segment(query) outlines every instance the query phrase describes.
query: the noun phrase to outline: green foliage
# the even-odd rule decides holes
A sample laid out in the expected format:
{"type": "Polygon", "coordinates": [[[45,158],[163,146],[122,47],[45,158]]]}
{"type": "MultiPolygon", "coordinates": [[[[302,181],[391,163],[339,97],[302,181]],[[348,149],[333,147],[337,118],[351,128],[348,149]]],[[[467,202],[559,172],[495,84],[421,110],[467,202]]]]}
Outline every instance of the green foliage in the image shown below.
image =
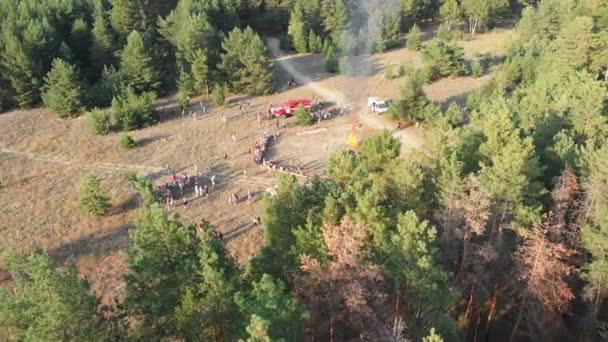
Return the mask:
{"type": "Polygon", "coordinates": [[[290,297],[281,281],[275,281],[269,274],[264,274],[260,280],[252,284],[253,289],[250,293],[240,292],[235,293],[235,302],[239,307],[244,317],[251,317],[249,321],[254,322],[256,318],[267,322],[266,329],[266,335],[274,340],[281,338],[288,340],[296,340],[301,336],[303,327],[308,316],[305,310],[299,307],[294,299],[290,297]]]}
{"type": "Polygon", "coordinates": [[[325,68],[327,72],[334,73],[338,72],[339,70],[338,62],[333,44],[330,44],[327,49],[325,55],[326,53],[325,60],[325,68]]]}
{"type": "Polygon", "coordinates": [[[451,31],[451,25],[458,24],[462,16],[462,11],[459,4],[457,0],[443,0],[440,7],[439,12],[441,16],[447,23],[447,29],[451,31]]]}
{"type": "Polygon", "coordinates": [[[509,1],[505,0],[463,0],[461,3],[462,12],[469,20],[469,33],[473,36],[481,26],[490,20],[498,18],[503,13],[505,8],[509,5],[509,1]]]}
{"type": "Polygon", "coordinates": [[[132,31],[127,38],[127,43],[121,55],[120,71],[127,85],[133,88],[136,93],[141,93],[149,91],[157,91],[160,86],[159,76],[148,45],[144,43],[142,35],[136,31],[132,31]]]}
{"type": "Polygon", "coordinates": [[[384,75],[385,79],[390,80],[394,79],[396,77],[393,70],[394,68],[395,67],[391,64],[390,64],[386,66],[385,69],[384,75]]]}
{"type": "Polygon", "coordinates": [[[248,338],[244,340],[240,339],[239,342],[271,342],[268,332],[269,327],[269,323],[256,315],[252,315],[251,320],[249,324],[246,329],[247,333],[250,334],[248,338]]]}
{"type": "Polygon", "coordinates": [[[483,71],[483,67],[480,61],[478,60],[476,60],[471,63],[471,75],[476,78],[478,78],[482,76],[483,71]]]}
{"type": "Polygon", "coordinates": [[[315,34],[315,33],[311,28],[308,38],[308,44],[310,52],[317,53],[321,53],[323,50],[323,45],[321,37],[315,34]]]}
{"type": "Polygon", "coordinates": [[[407,48],[411,50],[416,51],[420,50],[421,46],[422,46],[421,37],[421,33],[420,29],[417,24],[414,24],[410,29],[408,32],[407,37],[407,48]]]}
{"type": "Polygon", "coordinates": [[[269,59],[266,47],[260,36],[254,32],[250,27],[243,30],[237,28],[230,32],[221,45],[225,52],[222,56],[222,61],[219,67],[230,83],[233,89],[252,95],[257,95],[266,94],[272,91],[274,87],[272,76],[272,64],[269,59]]]}
{"type": "Polygon", "coordinates": [[[137,145],[136,141],[134,139],[131,135],[126,134],[122,134],[120,140],[120,145],[122,148],[127,150],[135,148],[137,145]]]}
{"type": "Polygon", "coordinates": [[[217,106],[221,106],[225,105],[226,101],[226,86],[221,84],[217,84],[214,88],[211,95],[213,104],[217,106]]]}
{"type": "Polygon", "coordinates": [[[146,177],[139,176],[134,173],[129,173],[124,176],[130,186],[138,192],[144,204],[147,208],[151,208],[154,204],[159,203],[160,197],[155,188],[154,182],[150,178],[146,177]]]}
{"type": "Polygon", "coordinates": [[[346,28],[348,20],[348,5],[346,0],[336,0],[334,1],[323,1],[323,26],[326,32],[328,32],[333,42],[339,44],[343,37],[343,33],[346,28]]]}
{"type": "Polygon", "coordinates": [[[154,330],[169,326],[168,320],[173,314],[187,288],[194,288],[198,281],[197,273],[200,268],[198,253],[197,239],[193,230],[189,230],[178,222],[175,216],[171,216],[158,207],[154,206],[148,210],[142,211],[135,224],[135,228],[131,233],[132,245],[128,250],[126,260],[129,270],[125,278],[127,286],[127,295],[125,302],[130,312],[142,315],[145,323],[145,329],[154,330]]]}
{"type": "Polygon", "coordinates": [[[294,115],[296,122],[297,125],[304,126],[308,126],[312,124],[313,122],[312,118],[308,110],[307,110],[302,106],[300,105],[297,109],[294,115]]]}
{"type": "Polygon", "coordinates": [[[88,123],[91,129],[95,134],[100,135],[106,135],[110,133],[111,126],[110,121],[110,115],[104,111],[95,107],[94,109],[89,112],[87,116],[88,123]]]}
{"type": "Polygon", "coordinates": [[[75,67],[60,59],[55,59],[51,69],[45,79],[45,83],[43,90],[42,98],[45,105],[47,107],[63,118],[73,116],[78,113],[82,106],[83,92],[81,84],[75,67]]]}
{"type": "Polygon", "coordinates": [[[109,27],[109,23],[102,8],[96,14],[94,18],[93,27],[91,33],[91,40],[90,57],[91,67],[95,69],[97,75],[101,74],[105,66],[113,64],[115,58],[112,53],[115,44],[109,27]]]}
{"type": "MultiPolygon", "coordinates": [[[[185,89],[181,87],[180,88],[177,95],[177,102],[178,106],[182,112],[186,112],[190,106],[190,100],[191,100],[190,96],[190,92],[186,89],[185,89]]],[[[186,83],[184,82],[185,83],[180,83],[180,86],[186,83]]]]}
{"type": "Polygon", "coordinates": [[[436,73],[433,78],[438,77],[443,77],[448,75],[455,76],[463,75],[465,73],[464,52],[463,48],[438,39],[434,39],[426,44],[422,52],[422,57],[425,64],[434,69],[436,73]]]}
{"type": "Polygon", "coordinates": [[[111,324],[100,315],[97,309],[98,303],[87,283],[80,278],[77,268],[73,264],[61,269],[54,267],[49,256],[45,254],[34,254],[27,256],[11,251],[5,251],[1,258],[1,266],[11,275],[11,286],[0,290],[0,323],[4,340],[11,341],[111,341],[111,324]]]}
{"type": "Polygon", "coordinates": [[[396,14],[389,14],[387,12],[382,15],[382,26],[380,34],[377,41],[375,45],[375,51],[378,52],[385,52],[385,51],[399,46],[400,42],[400,35],[401,17],[396,14]]]}
{"type": "Polygon", "coordinates": [[[96,177],[92,175],[86,175],[81,181],[79,189],[79,200],[81,208],[90,215],[98,217],[106,215],[110,207],[111,207],[110,198],[106,192],[102,189],[100,184],[96,177]]]}
{"type": "Polygon", "coordinates": [[[394,120],[404,120],[413,121],[423,119],[424,108],[430,104],[430,102],[425,93],[423,88],[424,80],[422,79],[420,71],[414,71],[407,79],[400,92],[400,97],[396,101],[392,102],[387,113],[390,118],[394,120]]]}
{"type": "Polygon", "coordinates": [[[435,332],[435,328],[431,328],[428,335],[421,340],[424,342],[444,342],[444,339],[439,335],[435,332]]]}
{"type": "Polygon", "coordinates": [[[111,20],[111,24],[114,30],[121,35],[124,42],[133,31],[146,32],[149,24],[148,19],[144,10],[144,4],[142,0],[112,0],[111,20]]]}
{"type": "Polygon", "coordinates": [[[288,33],[291,39],[292,45],[298,53],[304,53],[309,51],[308,42],[309,38],[307,36],[307,29],[305,21],[304,9],[299,4],[298,2],[291,14],[288,29],[288,33]]]}
{"type": "Polygon", "coordinates": [[[89,64],[89,51],[91,44],[91,30],[88,25],[86,21],[80,18],[80,19],[75,20],[72,26],[70,34],[68,38],[68,45],[73,52],[75,57],[76,65],[79,65],[81,67],[89,64]]]}
{"type": "Polygon", "coordinates": [[[154,122],[154,108],[153,103],[154,99],[152,93],[145,93],[141,95],[137,95],[130,87],[121,95],[113,98],[112,103],[112,109],[114,117],[114,121],[120,126],[122,130],[127,131],[148,126],[154,122]]]}

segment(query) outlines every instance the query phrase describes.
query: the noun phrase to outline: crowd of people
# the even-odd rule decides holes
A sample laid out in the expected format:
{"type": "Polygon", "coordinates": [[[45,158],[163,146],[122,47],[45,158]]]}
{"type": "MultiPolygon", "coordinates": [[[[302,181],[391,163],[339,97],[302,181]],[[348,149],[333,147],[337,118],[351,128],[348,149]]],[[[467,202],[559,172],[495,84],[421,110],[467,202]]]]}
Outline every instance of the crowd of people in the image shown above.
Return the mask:
{"type": "Polygon", "coordinates": [[[254,162],[259,165],[264,163],[265,161],[265,155],[267,151],[268,147],[270,143],[273,138],[274,137],[266,132],[265,131],[264,135],[260,141],[256,141],[254,146],[253,157],[254,162]]]}
{"type": "Polygon", "coordinates": [[[332,118],[332,111],[328,109],[320,109],[310,113],[311,116],[314,121],[315,122],[319,123],[322,121],[328,120],[332,118]]]}
{"type": "Polygon", "coordinates": [[[286,172],[306,177],[310,176],[305,170],[304,165],[300,163],[295,164],[290,160],[287,165],[281,165],[276,161],[274,160],[264,161],[263,166],[269,171],[275,171],[286,172]]]}
{"type": "Polygon", "coordinates": [[[179,174],[173,173],[170,179],[170,181],[158,187],[157,191],[162,197],[163,203],[169,206],[174,206],[176,203],[176,199],[183,199],[185,207],[188,203],[186,194],[192,189],[194,190],[195,197],[208,197],[210,193],[210,188],[215,187],[215,182],[216,176],[212,174],[208,171],[205,175],[202,171],[200,175],[190,176],[185,173],[179,174]]]}

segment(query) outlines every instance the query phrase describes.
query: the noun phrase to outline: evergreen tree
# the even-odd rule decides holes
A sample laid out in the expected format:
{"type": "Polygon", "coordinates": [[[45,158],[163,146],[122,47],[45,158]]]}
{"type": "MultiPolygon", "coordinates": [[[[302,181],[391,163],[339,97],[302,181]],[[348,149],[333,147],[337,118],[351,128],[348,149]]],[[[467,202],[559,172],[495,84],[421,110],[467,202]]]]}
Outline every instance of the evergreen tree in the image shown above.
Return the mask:
{"type": "Polygon", "coordinates": [[[235,301],[239,307],[244,317],[251,317],[251,322],[258,318],[267,322],[266,333],[274,340],[281,338],[288,340],[296,340],[301,336],[303,327],[306,321],[307,315],[286,292],[285,287],[281,281],[274,281],[271,276],[264,274],[259,282],[254,282],[252,291],[250,293],[238,292],[235,295],[235,301]]]}
{"type": "Polygon", "coordinates": [[[89,67],[89,50],[91,46],[91,31],[87,23],[82,19],[77,19],[73,24],[71,30],[70,37],[69,35],[68,45],[72,51],[73,51],[76,63],[80,68],[89,67]]]}
{"type": "Polygon", "coordinates": [[[140,33],[135,30],[129,34],[126,45],[121,56],[120,71],[125,80],[126,84],[133,88],[136,93],[140,93],[148,91],[155,91],[159,89],[160,85],[159,76],[153,58],[140,33]]]}
{"type": "Polygon", "coordinates": [[[489,20],[499,15],[499,13],[510,3],[506,0],[463,0],[461,4],[464,15],[468,17],[469,23],[469,31],[472,37],[475,35],[480,26],[489,20]]]}
{"type": "Polygon", "coordinates": [[[440,14],[443,19],[447,22],[447,29],[450,30],[453,24],[458,24],[462,15],[461,9],[459,4],[457,0],[443,0],[440,9],[440,14]]]}
{"type": "Polygon", "coordinates": [[[121,36],[122,41],[126,41],[128,36],[130,36],[133,31],[146,32],[148,31],[149,25],[148,19],[144,10],[144,4],[143,0],[111,0],[112,7],[110,16],[113,29],[121,36]]]}
{"type": "Polygon", "coordinates": [[[60,59],[55,59],[51,69],[45,79],[45,83],[42,96],[45,106],[57,113],[62,118],[68,117],[78,113],[82,106],[83,92],[81,84],[75,67],[67,63],[60,59]]]}
{"type": "Polygon", "coordinates": [[[296,120],[296,124],[303,126],[308,126],[312,124],[313,122],[312,118],[309,112],[304,107],[300,105],[297,109],[294,115],[294,116],[296,120]]]}
{"type": "Polygon", "coordinates": [[[447,76],[449,75],[456,76],[464,74],[465,70],[464,55],[464,50],[463,48],[438,39],[433,39],[432,41],[428,42],[422,52],[422,57],[425,64],[434,70],[435,76],[447,76]]]}
{"type": "Polygon", "coordinates": [[[35,254],[27,256],[11,251],[6,251],[2,256],[1,265],[11,276],[10,288],[0,289],[0,324],[3,328],[3,339],[10,340],[51,341],[108,341],[118,337],[118,333],[112,337],[110,325],[98,312],[97,308],[99,304],[89,288],[88,284],[80,278],[77,268],[73,265],[69,265],[61,270],[53,266],[52,262],[49,256],[45,254],[35,254]]]}
{"type": "Polygon", "coordinates": [[[252,95],[257,95],[266,94],[272,90],[274,86],[272,78],[272,64],[269,60],[267,49],[260,36],[250,28],[243,30],[237,28],[230,32],[222,44],[222,46],[225,52],[222,56],[222,61],[219,67],[231,84],[233,89],[252,95]]]}
{"type": "Polygon", "coordinates": [[[346,0],[329,0],[323,2],[323,10],[322,12],[324,16],[323,22],[323,26],[326,32],[328,32],[333,42],[339,45],[342,40],[344,31],[346,27],[348,18],[348,12],[346,0]]]}
{"type": "Polygon", "coordinates": [[[225,86],[221,84],[217,84],[214,88],[212,94],[211,93],[213,104],[217,106],[222,106],[225,104],[226,98],[226,88],[225,86]]]}
{"type": "Polygon", "coordinates": [[[91,32],[91,38],[90,57],[91,67],[95,69],[97,75],[100,75],[106,65],[107,66],[114,64],[114,58],[113,54],[114,46],[112,35],[109,28],[109,24],[104,12],[100,10],[96,14],[93,23],[93,28],[91,32]]]}
{"type": "Polygon", "coordinates": [[[209,72],[208,59],[206,55],[203,50],[199,49],[194,53],[194,56],[192,60],[191,69],[194,85],[194,89],[199,93],[204,89],[207,96],[209,95],[209,72]]]}
{"type": "Polygon", "coordinates": [[[304,53],[309,51],[308,42],[308,38],[306,34],[307,30],[304,14],[304,10],[298,1],[291,15],[288,28],[288,33],[291,39],[293,46],[298,53],[304,53]]]}
{"type": "Polygon", "coordinates": [[[388,115],[393,119],[403,119],[411,121],[423,119],[423,115],[422,115],[424,108],[430,104],[430,102],[425,93],[423,87],[423,81],[418,70],[414,74],[407,78],[406,83],[402,86],[399,99],[391,104],[388,111],[388,115]]]}
{"type": "Polygon", "coordinates": [[[153,123],[155,119],[154,114],[154,96],[150,93],[145,93],[141,95],[137,95],[130,87],[125,91],[112,99],[112,109],[115,122],[125,131],[133,130],[147,126],[153,123]]]}
{"type": "Polygon", "coordinates": [[[323,49],[321,37],[315,34],[315,32],[311,29],[308,37],[308,44],[310,52],[317,53],[321,53],[323,49]]]}
{"type": "Polygon", "coordinates": [[[100,135],[104,135],[109,134],[110,130],[110,116],[104,111],[100,109],[96,108],[92,110],[92,111],[88,113],[88,121],[92,131],[96,134],[100,135]]]}
{"type": "Polygon", "coordinates": [[[81,182],[79,191],[80,199],[80,205],[83,210],[92,215],[97,217],[106,215],[110,206],[111,208],[110,198],[106,192],[101,187],[99,182],[96,177],[89,175],[84,177],[81,182]]]}
{"type": "Polygon", "coordinates": [[[385,13],[383,16],[381,33],[376,44],[375,52],[383,52],[389,49],[399,46],[400,40],[400,33],[401,19],[399,15],[385,13]]]}
{"type": "Polygon", "coordinates": [[[338,64],[338,62],[333,44],[330,44],[328,48],[327,48],[325,60],[325,67],[326,71],[331,73],[335,73],[339,71],[338,64]]]}
{"type": "Polygon", "coordinates": [[[252,315],[251,320],[249,324],[246,329],[249,336],[248,338],[244,340],[240,339],[239,342],[270,342],[272,341],[269,336],[268,331],[270,323],[255,315],[252,315]]]}
{"type": "Polygon", "coordinates": [[[150,178],[138,176],[134,173],[128,173],[125,178],[132,188],[134,188],[139,194],[144,204],[147,208],[151,208],[154,204],[159,202],[160,197],[156,190],[153,182],[150,178]]]}
{"type": "Polygon", "coordinates": [[[409,31],[407,35],[407,48],[414,51],[418,51],[421,47],[421,32],[418,26],[419,25],[414,24],[409,31]]]}

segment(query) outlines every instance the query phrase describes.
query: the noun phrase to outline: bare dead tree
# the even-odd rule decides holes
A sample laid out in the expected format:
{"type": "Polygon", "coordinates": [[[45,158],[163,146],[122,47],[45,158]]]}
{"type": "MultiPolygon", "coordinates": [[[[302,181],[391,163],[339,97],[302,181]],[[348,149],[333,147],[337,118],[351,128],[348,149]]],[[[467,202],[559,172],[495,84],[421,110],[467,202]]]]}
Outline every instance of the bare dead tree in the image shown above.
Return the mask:
{"type": "MultiPolygon", "coordinates": [[[[514,341],[528,304],[541,304],[544,314],[556,312],[560,313],[567,310],[574,295],[565,278],[574,273],[574,268],[566,262],[575,252],[562,244],[551,242],[548,237],[550,231],[553,227],[547,223],[534,226],[525,240],[522,246],[518,248],[515,257],[517,268],[516,274],[522,285],[521,291],[522,295],[517,317],[509,341],[514,341]]],[[[530,319],[541,319],[537,311],[537,315],[528,315],[530,319]]],[[[551,218],[547,218],[545,222],[551,222],[551,218]]]]}
{"type": "MultiPolygon", "coordinates": [[[[324,225],[322,232],[332,261],[323,266],[318,260],[306,255],[301,256],[301,269],[304,273],[296,278],[296,290],[312,307],[329,308],[329,340],[334,341],[336,334],[336,329],[341,325],[351,333],[356,335],[363,340],[386,340],[391,336],[389,328],[381,314],[383,310],[386,296],[382,291],[383,285],[382,271],[379,266],[365,262],[368,252],[363,248],[366,235],[364,228],[352,222],[349,218],[344,218],[339,226],[324,225]]],[[[323,322],[311,322],[320,326],[323,322]]],[[[316,317],[322,321],[327,317],[316,317]]]]}

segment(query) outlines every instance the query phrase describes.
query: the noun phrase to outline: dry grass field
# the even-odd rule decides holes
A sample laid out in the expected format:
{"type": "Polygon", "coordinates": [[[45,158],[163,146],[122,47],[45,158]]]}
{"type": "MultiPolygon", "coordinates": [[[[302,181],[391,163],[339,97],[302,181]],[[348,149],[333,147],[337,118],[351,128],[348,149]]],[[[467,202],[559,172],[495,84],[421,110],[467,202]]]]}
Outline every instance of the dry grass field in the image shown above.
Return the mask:
{"type": "MultiPolygon", "coordinates": [[[[385,80],[383,74],[384,67],[389,64],[398,65],[409,61],[415,65],[420,63],[419,53],[401,49],[373,56],[374,76],[353,78],[325,74],[323,56],[312,54],[283,56],[297,71],[311,79],[310,83],[287,89],[281,89],[290,76],[277,62],[276,75],[280,92],[271,96],[251,98],[231,98],[231,108],[213,108],[200,120],[175,116],[148,128],[132,132],[139,146],[132,150],[122,150],[119,145],[120,133],[116,132],[106,136],[94,136],[89,129],[85,117],[63,121],[43,109],[11,111],[0,115],[0,250],[11,246],[27,250],[45,249],[59,261],[71,260],[77,263],[100,294],[109,295],[119,292],[125,267],[122,261],[122,253],[128,244],[130,223],[136,216],[139,201],[123,179],[124,172],[131,171],[153,178],[158,185],[169,181],[170,170],[190,174],[210,167],[218,182],[208,198],[196,198],[189,193],[190,207],[178,205],[171,209],[179,214],[185,223],[195,223],[204,219],[210,221],[226,238],[228,247],[238,260],[243,261],[253,255],[264,243],[261,228],[250,226],[253,218],[260,215],[264,190],[276,184],[278,173],[263,171],[254,164],[248,150],[266,129],[273,134],[276,130],[275,121],[264,121],[259,126],[254,116],[270,102],[276,104],[299,97],[324,97],[328,101],[337,101],[318,90],[325,89],[344,95],[357,112],[368,96],[396,98],[404,78],[385,80]],[[82,212],[78,205],[78,185],[84,174],[95,174],[112,197],[112,209],[107,217],[93,219],[82,212]],[[241,203],[235,208],[228,205],[228,193],[239,193],[242,198],[248,189],[254,194],[254,201],[241,203]],[[249,114],[239,114],[238,101],[251,101],[249,114]],[[235,144],[231,138],[234,131],[239,141],[235,144]],[[220,118],[223,114],[228,118],[225,125],[220,118]],[[228,160],[223,159],[224,152],[228,154],[228,160]]],[[[285,162],[291,160],[305,165],[309,172],[321,173],[327,158],[333,151],[344,146],[353,120],[349,114],[308,128],[294,127],[293,118],[286,120],[286,128],[279,128],[279,139],[271,144],[270,157],[285,162]],[[319,128],[315,133],[301,134],[319,128]]],[[[425,87],[429,96],[439,102],[464,99],[467,92],[484,84],[490,78],[486,76],[478,79],[464,77],[444,79],[425,87]]],[[[511,31],[497,30],[463,43],[468,58],[484,53],[502,54],[511,31]]],[[[357,133],[362,140],[377,128],[362,121],[363,126],[357,133]]],[[[159,106],[175,106],[174,98],[169,97],[159,100],[159,106]]],[[[405,134],[417,140],[415,130],[409,129],[405,134]]],[[[194,109],[198,111],[199,102],[198,98],[192,102],[194,109]]]]}

